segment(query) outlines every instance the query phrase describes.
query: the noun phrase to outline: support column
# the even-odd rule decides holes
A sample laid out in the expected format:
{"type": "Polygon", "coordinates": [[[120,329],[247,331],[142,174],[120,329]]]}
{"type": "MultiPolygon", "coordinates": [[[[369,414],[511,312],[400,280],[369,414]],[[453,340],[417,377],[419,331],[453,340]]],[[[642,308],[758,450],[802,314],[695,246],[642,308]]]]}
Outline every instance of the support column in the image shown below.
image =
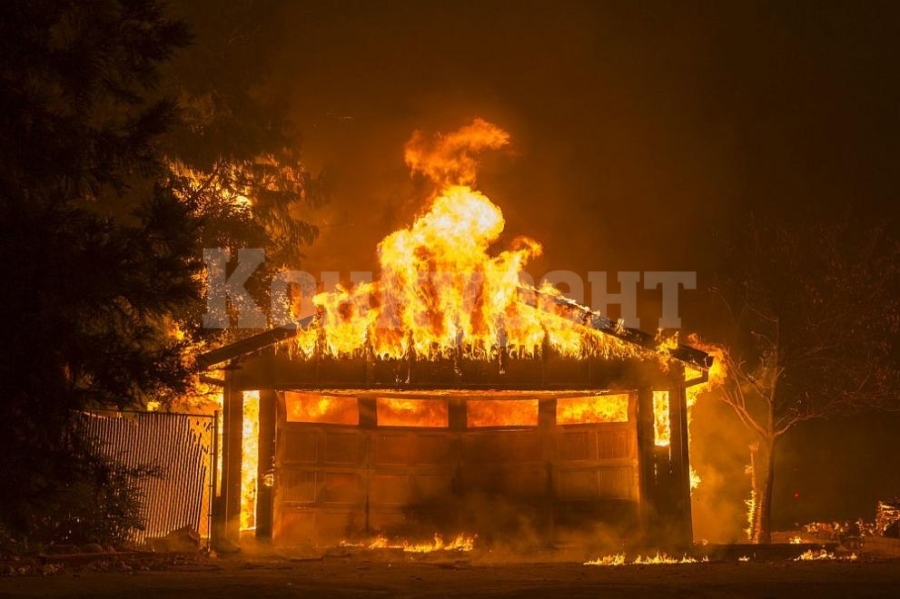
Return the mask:
{"type": "Polygon", "coordinates": [[[670,449],[671,469],[674,480],[673,499],[675,507],[677,533],[682,544],[689,546],[693,543],[689,456],[686,392],[683,383],[676,383],[669,389],[670,408],[671,445],[670,449]]]}
{"type": "Polygon", "coordinates": [[[260,391],[259,408],[259,429],[257,493],[256,528],[256,538],[272,540],[273,504],[273,490],[276,432],[276,409],[277,401],[276,392],[272,389],[264,389],[260,391]]]}
{"type": "Polygon", "coordinates": [[[239,545],[241,502],[241,475],[243,412],[243,392],[234,386],[233,366],[225,371],[224,399],[223,404],[223,431],[222,490],[221,499],[224,549],[229,549],[228,545],[239,545]]]}
{"type": "Polygon", "coordinates": [[[367,533],[371,530],[370,515],[370,495],[372,487],[372,467],[371,460],[374,453],[377,431],[377,403],[375,398],[367,397],[361,397],[356,400],[359,412],[359,433],[361,437],[363,462],[359,466],[361,470],[360,474],[362,478],[361,483],[365,492],[365,502],[363,507],[364,519],[364,529],[367,533]]]}
{"type": "Polygon", "coordinates": [[[448,400],[448,421],[449,429],[457,433],[465,430],[467,425],[467,408],[465,399],[458,397],[450,397],[448,400]]]}
{"type": "MultiPolygon", "coordinates": [[[[541,439],[542,455],[546,476],[546,483],[543,509],[546,523],[548,538],[555,540],[556,523],[557,519],[557,496],[556,491],[558,474],[555,467],[557,460],[557,399],[541,399],[538,403],[538,428],[541,439]]],[[[539,519],[538,525],[542,524],[539,519]]]]}
{"type": "Polygon", "coordinates": [[[637,391],[637,442],[639,458],[641,526],[645,540],[651,535],[656,521],[657,480],[654,435],[653,395],[651,387],[643,386],[637,391]]]}
{"type": "Polygon", "coordinates": [[[448,420],[451,443],[451,456],[453,471],[451,482],[451,503],[453,511],[454,525],[460,529],[463,525],[465,512],[463,498],[465,490],[463,486],[462,466],[463,438],[467,433],[467,399],[460,397],[450,397],[448,401],[448,420]]]}

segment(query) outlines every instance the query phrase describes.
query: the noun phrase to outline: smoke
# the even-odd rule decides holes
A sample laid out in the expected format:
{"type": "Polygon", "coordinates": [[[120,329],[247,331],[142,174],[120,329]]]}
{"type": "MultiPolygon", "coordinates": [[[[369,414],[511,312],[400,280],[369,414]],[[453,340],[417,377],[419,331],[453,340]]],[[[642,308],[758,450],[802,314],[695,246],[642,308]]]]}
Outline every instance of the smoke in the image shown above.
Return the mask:
{"type": "Polygon", "coordinates": [[[562,516],[563,510],[555,510],[544,500],[478,491],[470,491],[462,494],[408,508],[408,524],[384,532],[389,537],[422,539],[434,531],[446,538],[452,538],[461,532],[467,535],[477,535],[473,558],[494,562],[538,560],[545,561],[582,561],[602,555],[648,548],[641,546],[636,502],[616,507],[605,504],[607,520],[601,523],[596,514],[580,513],[575,508],[566,516],[562,516]],[[441,515],[430,520],[429,514],[441,515]]]}
{"type": "Polygon", "coordinates": [[[746,500],[750,492],[750,480],[745,470],[749,460],[749,446],[754,440],[749,430],[740,422],[731,409],[716,397],[716,390],[701,393],[692,411],[690,459],[701,480],[700,486],[692,491],[692,510],[695,541],[707,541],[717,543],[746,542],[747,512],[746,500]]]}

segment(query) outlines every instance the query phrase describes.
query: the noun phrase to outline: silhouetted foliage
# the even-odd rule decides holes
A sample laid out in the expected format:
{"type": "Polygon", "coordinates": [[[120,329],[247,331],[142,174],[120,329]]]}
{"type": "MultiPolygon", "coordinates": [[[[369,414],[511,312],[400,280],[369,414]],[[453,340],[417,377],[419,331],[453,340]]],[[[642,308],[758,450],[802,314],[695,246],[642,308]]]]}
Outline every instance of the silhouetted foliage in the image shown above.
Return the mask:
{"type": "Polygon", "coordinates": [[[147,477],[161,476],[162,472],[159,467],[151,465],[129,467],[97,451],[95,447],[73,432],[69,438],[70,462],[74,471],[68,483],[57,492],[49,494],[24,508],[30,543],[82,546],[88,544],[117,547],[127,543],[134,532],[146,527],[140,516],[144,499],[138,482],[147,477]]]}
{"type": "Polygon", "coordinates": [[[265,282],[275,268],[296,263],[317,232],[304,216],[327,197],[326,179],[308,174],[298,159],[299,138],[285,116],[285,105],[268,100],[263,57],[271,50],[267,29],[278,25],[277,5],[257,2],[217,3],[199,1],[166,5],[157,0],[13,0],[0,4],[0,217],[4,226],[0,247],[6,281],[0,288],[7,340],[0,350],[0,445],[5,461],[0,473],[0,530],[35,537],[117,537],[128,525],[126,496],[128,476],[87,451],[72,451],[69,425],[72,412],[97,407],[141,405],[150,398],[164,403],[190,389],[194,375],[191,355],[210,333],[201,329],[203,247],[264,247],[270,259],[257,281],[260,299],[264,299],[265,282]],[[120,513],[119,524],[106,530],[86,513],[120,513]],[[92,488],[98,502],[87,501],[92,488]],[[75,533],[74,522],[86,523],[75,533]]]}
{"type": "Polygon", "coordinates": [[[79,488],[88,509],[87,487],[98,497],[109,490],[113,475],[97,478],[106,467],[87,454],[73,451],[68,441],[71,412],[97,405],[132,405],[148,394],[177,392],[185,387],[189,368],[182,355],[183,343],[172,335],[165,320],[174,308],[199,301],[197,219],[172,192],[158,184],[165,168],[158,151],[160,136],[177,121],[174,100],[153,98],[161,63],[190,40],[185,23],[170,19],[155,0],[54,1],[0,2],[0,167],[0,219],[5,229],[0,241],[5,280],[0,289],[7,338],[0,351],[0,450],[5,458],[0,474],[0,523],[16,535],[50,530],[39,509],[49,518],[79,488]]]}
{"type": "MultiPolygon", "coordinates": [[[[263,248],[267,259],[246,285],[263,311],[269,307],[268,291],[272,276],[282,268],[299,268],[304,248],[315,240],[319,231],[308,217],[331,195],[327,170],[315,175],[306,169],[300,159],[300,135],[288,116],[288,93],[269,80],[270,61],[277,53],[286,4],[268,0],[240,0],[225,4],[204,0],[182,3],[176,8],[191,25],[197,42],[167,66],[167,90],[178,99],[184,126],[173,130],[166,136],[163,151],[171,169],[169,184],[202,220],[200,235],[203,247],[229,249],[233,268],[239,247],[263,248]]],[[[185,319],[185,328],[200,320],[196,313],[185,319]]]]}

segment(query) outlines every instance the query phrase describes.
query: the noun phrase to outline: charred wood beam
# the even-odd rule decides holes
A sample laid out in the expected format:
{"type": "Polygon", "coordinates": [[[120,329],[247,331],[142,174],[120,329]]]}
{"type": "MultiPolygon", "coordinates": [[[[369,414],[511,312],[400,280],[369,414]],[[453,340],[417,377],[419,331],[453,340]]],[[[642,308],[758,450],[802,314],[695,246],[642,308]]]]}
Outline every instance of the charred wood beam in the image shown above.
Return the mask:
{"type": "Polygon", "coordinates": [[[198,366],[202,369],[207,369],[218,364],[249,354],[277,343],[296,336],[298,329],[306,328],[312,323],[313,317],[307,317],[297,323],[296,327],[290,328],[284,327],[271,329],[200,355],[197,359],[198,366]]]}
{"type": "Polygon", "coordinates": [[[708,371],[704,370],[701,376],[688,380],[684,382],[684,387],[687,388],[700,384],[706,383],[709,379],[709,375],[708,371]]]}
{"type": "MultiPolygon", "coordinates": [[[[519,287],[521,300],[527,305],[540,309],[540,304],[537,300],[539,296],[553,301],[555,305],[563,307],[569,311],[573,321],[635,345],[654,351],[658,348],[658,339],[653,335],[641,330],[622,326],[618,323],[564,296],[551,295],[529,287],[519,287]]],[[[712,356],[698,349],[684,345],[680,345],[669,352],[673,357],[681,361],[705,370],[710,368],[713,362],[712,356]]]]}

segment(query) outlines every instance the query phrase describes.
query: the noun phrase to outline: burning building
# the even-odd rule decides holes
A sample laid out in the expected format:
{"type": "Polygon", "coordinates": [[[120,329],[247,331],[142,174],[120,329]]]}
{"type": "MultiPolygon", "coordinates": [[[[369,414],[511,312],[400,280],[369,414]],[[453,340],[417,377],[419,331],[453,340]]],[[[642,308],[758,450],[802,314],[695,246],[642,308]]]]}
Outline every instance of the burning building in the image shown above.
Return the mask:
{"type": "Polygon", "coordinates": [[[412,225],[386,237],[379,246],[380,279],[315,296],[316,314],[293,327],[272,329],[201,356],[201,363],[224,371],[223,466],[217,511],[220,535],[237,543],[244,528],[280,546],[321,545],[376,535],[407,538],[467,534],[489,541],[524,534],[549,541],[593,534],[646,543],[687,543],[691,542],[690,471],[688,456],[688,388],[705,381],[712,360],[704,352],[626,327],[569,300],[553,288],[524,286],[519,275],[528,259],[541,251],[538,242],[520,237],[508,251],[490,252],[505,224],[499,208],[475,189],[473,152],[507,144],[507,133],[483,121],[433,141],[415,135],[405,151],[408,164],[437,183],[427,209],[412,225]]]}

